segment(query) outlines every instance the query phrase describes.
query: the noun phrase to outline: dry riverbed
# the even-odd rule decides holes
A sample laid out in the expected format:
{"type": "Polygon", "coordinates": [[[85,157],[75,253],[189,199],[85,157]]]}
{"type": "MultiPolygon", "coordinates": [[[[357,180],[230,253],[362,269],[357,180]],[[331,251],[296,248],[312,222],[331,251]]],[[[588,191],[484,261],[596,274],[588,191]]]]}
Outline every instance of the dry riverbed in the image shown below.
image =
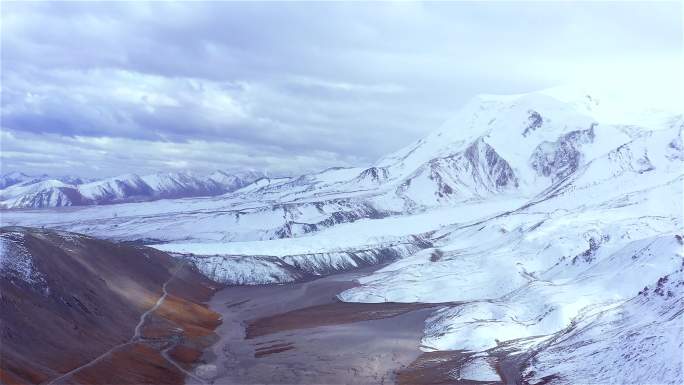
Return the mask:
{"type": "MultiPolygon", "coordinates": [[[[198,367],[195,372],[207,383],[224,384],[390,384],[395,382],[399,370],[407,367],[422,354],[419,348],[426,317],[440,305],[412,304],[358,304],[342,303],[335,298],[337,294],[356,285],[356,279],[373,271],[368,269],[359,271],[334,275],[307,282],[277,285],[229,287],[217,293],[210,302],[210,308],[223,316],[223,324],[216,330],[220,340],[204,353],[205,364],[198,367]]],[[[201,383],[197,378],[187,378],[186,382],[192,384],[201,383]]]]}

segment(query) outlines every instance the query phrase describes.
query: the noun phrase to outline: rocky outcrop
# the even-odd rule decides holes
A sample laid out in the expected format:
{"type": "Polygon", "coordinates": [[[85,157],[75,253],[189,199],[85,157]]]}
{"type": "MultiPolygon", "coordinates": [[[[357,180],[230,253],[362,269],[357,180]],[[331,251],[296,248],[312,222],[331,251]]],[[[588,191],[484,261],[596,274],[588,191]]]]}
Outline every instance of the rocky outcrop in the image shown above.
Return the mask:
{"type": "Polygon", "coordinates": [[[582,157],[581,146],[593,142],[595,137],[595,131],[596,123],[586,130],[578,130],[570,132],[562,136],[556,142],[550,142],[546,141],[539,144],[535,149],[529,160],[530,166],[536,171],[538,175],[551,178],[553,182],[563,179],[578,169],[582,161],[582,157]]]}
{"type": "Polygon", "coordinates": [[[363,171],[356,177],[355,181],[361,183],[368,183],[379,184],[384,182],[388,180],[389,176],[389,172],[387,168],[381,167],[371,167],[363,171]]]}
{"type": "Polygon", "coordinates": [[[424,197],[417,197],[420,191],[433,191],[434,196],[437,201],[443,201],[455,198],[482,197],[518,188],[518,180],[511,166],[481,137],[464,150],[452,155],[433,159],[404,181],[397,190],[398,194],[417,201],[426,201],[424,197]]]}

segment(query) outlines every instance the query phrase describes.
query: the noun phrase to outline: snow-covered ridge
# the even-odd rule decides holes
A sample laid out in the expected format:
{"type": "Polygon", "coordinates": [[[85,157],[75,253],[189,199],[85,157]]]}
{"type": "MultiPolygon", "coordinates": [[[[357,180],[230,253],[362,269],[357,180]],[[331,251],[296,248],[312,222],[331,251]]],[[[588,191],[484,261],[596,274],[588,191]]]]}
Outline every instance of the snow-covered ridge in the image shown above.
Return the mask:
{"type": "Polygon", "coordinates": [[[115,177],[92,181],[72,176],[53,178],[46,175],[33,177],[15,172],[3,175],[0,179],[0,208],[43,208],[117,203],[131,201],[146,201],[167,198],[179,198],[201,196],[215,196],[236,190],[262,177],[260,172],[247,172],[231,174],[223,171],[217,171],[207,176],[199,176],[184,172],[170,173],[160,173],[142,176],[127,174],[115,177]]]}
{"type": "Polygon", "coordinates": [[[29,252],[23,243],[24,234],[21,232],[3,232],[0,236],[0,274],[3,278],[12,281],[19,281],[28,286],[34,288],[42,288],[46,286],[46,280],[44,275],[36,268],[29,252]]]}
{"type": "Polygon", "coordinates": [[[534,348],[535,354],[528,358],[523,376],[530,382],[535,382],[547,377],[570,383],[652,383],[657,384],[680,383],[684,375],[684,366],[681,359],[684,346],[682,335],[684,330],[684,271],[681,267],[675,271],[654,280],[631,299],[616,306],[580,314],[569,327],[557,333],[534,348]],[[584,365],[590,360],[593,365],[584,365]]]}
{"type": "Polygon", "coordinates": [[[425,237],[409,236],[392,239],[384,242],[368,244],[356,244],[352,241],[330,237],[309,237],[250,242],[176,244],[172,243],[151,246],[163,251],[171,252],[191,261],[206,275],[213,280],[228,284],[257,284],[290,282],[309,277],[329,274],[365,266],[391,262],[412,254],[432,244],[425,237]]]}

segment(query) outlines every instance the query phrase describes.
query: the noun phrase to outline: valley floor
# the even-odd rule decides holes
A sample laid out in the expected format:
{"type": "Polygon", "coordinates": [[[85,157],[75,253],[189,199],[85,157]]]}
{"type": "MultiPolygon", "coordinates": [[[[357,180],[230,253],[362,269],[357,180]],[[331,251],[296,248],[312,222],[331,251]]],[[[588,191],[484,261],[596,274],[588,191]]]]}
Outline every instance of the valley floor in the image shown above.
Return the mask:
{"type": "MultiPolygon", "coordinates": [[[[407,367],[421,355],[420,346],[425,320],[441,304],[406,304],[390,303],[372,304],[339,302],[336,297],[339,292],[357,285],[355,280],[378,268],[378,267],[337,274],[306,282],[275,285],[229,287],[217,293],[210,302],[211,309],[223,315],[223,323],[216,331],[221,339],[205,354],[206,364],[197,368],[196,373],[207,381],[219,384],[389,384],[396,382],[398,371],[407,367]]],[[[187,383],[201,383],[195,378],[186,378],[187,383]]]]}

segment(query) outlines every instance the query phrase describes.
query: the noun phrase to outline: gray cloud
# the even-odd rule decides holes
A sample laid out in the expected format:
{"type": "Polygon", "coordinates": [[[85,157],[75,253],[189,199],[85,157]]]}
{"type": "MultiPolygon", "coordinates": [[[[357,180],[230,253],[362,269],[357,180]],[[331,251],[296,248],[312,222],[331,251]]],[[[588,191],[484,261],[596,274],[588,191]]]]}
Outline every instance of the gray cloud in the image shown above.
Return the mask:
{"type": "Polygon", "coordinates": [[[216,168],[264,167],[288,174],[331,166],[367,163],[431,131],[459,105],[477,93],[518,93],[572,81],[600,79],[605,76],[633,77],[647,71],[667,73],[681,64],[681,4],[677,3],[279,3],[62,3],[6,3],[2,10],[2,168],[41,172],[42,167],[60,168],[60,173],[100,173],[140,172],[165,167],[216,168]],[[43,151],[44,143],[58,143],[71,151],[43,151]],[[85,160],[103,163],[97,171],[85,160]]]}

